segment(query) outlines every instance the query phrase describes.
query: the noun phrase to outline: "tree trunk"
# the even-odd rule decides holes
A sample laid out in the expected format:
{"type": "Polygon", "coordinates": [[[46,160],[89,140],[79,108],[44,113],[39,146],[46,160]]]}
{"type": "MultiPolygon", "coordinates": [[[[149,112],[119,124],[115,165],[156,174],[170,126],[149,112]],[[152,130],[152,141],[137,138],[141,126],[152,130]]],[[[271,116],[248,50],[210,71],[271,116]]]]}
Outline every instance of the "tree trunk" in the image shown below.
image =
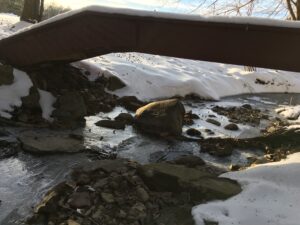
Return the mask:
{"type": "Polygon", "coordinates": [[[43,5],[43,0],[41,3],[41,0],[24,0],[24,6],[23,11],[21,16],[21,20],[23,21],[32,22],[38,22],[40,21],[42,17],[43,5]]]}
{"type": "Polygon", "coordinates": [[[297,20],[300,20],[300,0],[297,0],[296,5],[297,16],[297,20]]]}

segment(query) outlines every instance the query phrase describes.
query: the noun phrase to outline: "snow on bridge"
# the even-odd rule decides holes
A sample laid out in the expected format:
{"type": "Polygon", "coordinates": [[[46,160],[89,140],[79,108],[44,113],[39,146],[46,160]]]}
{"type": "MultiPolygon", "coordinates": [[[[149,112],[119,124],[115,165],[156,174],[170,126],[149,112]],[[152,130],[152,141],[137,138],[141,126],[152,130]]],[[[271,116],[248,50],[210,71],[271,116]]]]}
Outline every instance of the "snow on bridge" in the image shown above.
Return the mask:
{"type": "Polygon", "coordinates": [[[193,15],[188,16],[184,15],[152,12],[91,6],[83,9],[70,12],[32,26],[0,41],[0,61],[11,64],[20,68],[52,62],[72,62],[104,54],[116,52],[138,52],[191,59],[226,63],[295,71],[300,72],[299,54],[300,50],[300,22],[279,21],[269,19],[210,17],[204,17],[193,15]]]}

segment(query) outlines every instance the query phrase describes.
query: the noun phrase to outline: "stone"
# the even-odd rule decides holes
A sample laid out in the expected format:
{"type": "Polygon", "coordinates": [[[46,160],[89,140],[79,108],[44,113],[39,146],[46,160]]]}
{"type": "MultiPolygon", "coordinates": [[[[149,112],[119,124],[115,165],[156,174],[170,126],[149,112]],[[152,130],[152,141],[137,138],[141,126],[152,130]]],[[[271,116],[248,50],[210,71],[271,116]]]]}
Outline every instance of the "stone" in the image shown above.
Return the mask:
{"type": "Polygon", "coordinates": [[[111,204],[115,202],[115,199],[113,195],[109,193],[101,193],[101,196],[102,200],[108,204],[111,204]]]}
{"type": "Polygon", "coordinates": [[[82,94],[81,96],[80,92],[74,91],[67,91],[67,92],[59,96],[57,96],[57,100],[55,104],[54,105],[55,109],[52,114],[54,118],[55,118],[59,121],[75,122],[79,120],[79,121],[84,119],[84,118],[87,114],[87,108],[84,100],[82,94]]]}
{"type": "Polygon", "coordinates": [[[83,141],[77,140],[69,137],[68,134],[56,132],[44,131],[34,132],[36,131],[25,131],[19,135],[19,139],[22,145],[22,150],[29,152],[42,154],[53,153],[76,153],[81,151],[85,149],[83,141]]]}
{"type": "Polygon", "coordinates": [[[251,110],[252,108],[253,107],[249,104],[245,104],[241,106],[243,107],[241,108],[243,108],[251,110]]]}
{"type": "Polygon", "coordinates": [[[67,225],[79,225],[81,224],[76,222],[76,221],[70,219],[67,221],[67,225]]]}
{"type": "Polygon", "coordinates": [[[186,131],[187,135],[191,136],[200,137],[201,137],[201,132],[198,130],[194,128],[191,128],[186,131]]]}
{"type": "Polygon", "coordinates": [[[126,87],[126,84],[119,78],[113,75],[111,75],[108,79],[107,83],[106,88],[111,91],[115,91],[122,88],[126,87]]]}
{"type": "Polygon", "coordinates": [[[113,120],[102,120],[95,123],[96,126],[112,129],[120,130],[124,130],[126,126],[125,122],[121,121],[113,120]]]}
{"type": "Polygon", "coordinates": [[[146,104],[136,98],[135,96],[124,96],[126,97],[122,97],[117,100],[117,103],[122,106],[126,109],[130,111],[134,111],[134,112],[141,107],[145,105],[146,104]]]}
{"type": "Polygon", "coordinates": [[[179,136],[182,132],[183,120],[185,112],[184,106],[182,104],[178,99],[172,99],[168,100],[160,101],[151,103],[143,107],[138,109],[135,116],[137,128],[144,132],[152,134],[161,135],[172,135],[179,136]]]}
{"type": "Polygon", "coordinates": [[[141,187],[139,187],[136,189],[137,195],[140,199],[140,200],[144,202],[148,201],[150,197],[149,196],[149,195],[145,189],[141,187]]]}
{"type": "MultiPolygon", "coordinates": [[[[20,149],[20,143],[18,142],[2,140],[0,140],[0,160],[3,159],[12,157],[18,154],[18,153],[20,149]]],[[[1,138],[1,133],[0,136],[1,138]]]]}
{"type": "Polygon", "coordinates": [[[0,65],[0,86],[5,85],[11,85],[14,81],[13,68],[11,66],[5,65],[0,65]]]}
{"type": "Polygon", "coordinates": [[[202,166],[205,165],[204,159],[203,161],[200,157],[199,157],[192,155],[186,155],[188,156],[183,156],[176,159],[170,162],[177,164],[178,165],[184,165],[188,167],[193,168],[198,166],[202,166]]]}
{"type": "Polygon", "coordinates": [[[220,178],[215,175],[202,170],[197,169],[193,168],[189,168],[181,165],[176,165],[165,163],[155,163],[142,166],[137,170],[139,174],[150,189],[154,191],[165,192],[173,192],[177,193],[184,192],[189,192],[192,200],[197,201],[209,200],[218,199],[226,199],[240,193],[241,189],[237,182],[226,178],[220,178]]]}
{"type": "Polygon", "coordinates": [[[239,130],[239,128],[237,124],[231,123],[227,125],[223,128],[227,130],[235,131],[239,130]]]}
{"type": "Polygon", "coordinates": [[[218,121],[214,119],[209,118],[205,121],[212,124],[213,124],[217,126],[221,126],[221,123],[218,121]]]}
{"type": "Polygon", "coordinates": [[[127,163],[127,160],[121,159],[117,159],[113,160],[102,160],[92,161],[92,162],[87,164],[80,168],[80,171],[83,172],[88,172],[101,170],[107,173],[118,172],[122,171],[125,165],[126,167],[127,163]]]}
{"type": "Polygon", "coordinates": [[[134,117],[129,113],[121,113],[116,117],[113,119],[116,121],[118,121],[126,123],[126,125],[132,125],[134,122],[134,117]]]}
{"type": "Polygon", "coordinates": [[[69,204],[71,208],[76,209],[82,209],[87,208],[91,206],[91,198],[89,192],[76,192],[72,194],[69,200],[69,204]]]}
{"type": "Polygon", "coordinates": [[[237,171],[241,169],[241,166],[236,164],[232,164],[229,166],[229,170],[232,171],[237,171]]]}
{"type": "Polygon", "coordinates": [[[141,219],[145,218],[147,216],[146,213],[146,208],[144,204],[139,202],[137,203],[133,206],[130,209],[128,215],[129,213],[129,218],[132,219],[138,220],[141,219]]]}

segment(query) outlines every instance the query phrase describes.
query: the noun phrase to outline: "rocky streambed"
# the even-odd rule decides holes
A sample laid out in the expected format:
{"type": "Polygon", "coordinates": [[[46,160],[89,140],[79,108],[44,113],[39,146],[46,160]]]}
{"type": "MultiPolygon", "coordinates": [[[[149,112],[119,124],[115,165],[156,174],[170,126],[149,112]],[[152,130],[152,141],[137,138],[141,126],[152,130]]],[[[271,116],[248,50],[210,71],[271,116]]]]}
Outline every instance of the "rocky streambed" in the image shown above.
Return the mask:
{"type": "MultiPolygon", "coordinates": [[[[22,106],[13,108],[10,119],[1,118],[0,143],[0,224],[6,225],[13,224],[61,225],[108,224],[124,225],[131,224],[189,225],[194,223],[190,212],[192,207],[201,203],[217,199],[225,199],[237,194],[241,191],[240,185],[234,181],[217,177],[228,170],[240,170],[255,164],[281,160],[288,154],[300,150],[299,135],[296,118],[285,119],[274,111],[280,106],[288,106],[300,103],[300,94],[279,94],[245,95],[225,98],[217,102],[207,101],[193,95],[148,103],[140,101],[135,96],[118,97],[112,94],[114,90],[125,87],[123,82],[115,77],[100,77],[94,83],[87,80],[88,71],[84,71],[68,66],[58,66],[44,69],[40,68],[27,71],[33,85],[28,96],[22,98],[22,106]],[[44,90],[56,100],[51,117],[47,117],[40,101],[46,94],[40,90],[44,90]],[[287,129],[290,123],[294,123],[294,128],[287,129]]],[[[1,85],[9,85],[14,81],[12,68],[8,66],[0,66],[4,75],[1,85]]]]}
{"type": "MultiPolygon", "coordinates": [[[[251,138],[259,136],[271,123],[273,128],[283,126],[286,122],[273,111],[279,105],[288,105],[292,95],[295,101],[299,99],[299,95],[271,94],[273,95],[241,96],[224,99],[218,102],[207,102],[194,99],[183,100],[185,110],[194,116],[186,115],[182,134],[190,139],[180,139],[162,135],[161,137],[145,134],[130,125],[126,125],[124,130],[106,128],[95,125],[98,121],[112,119],[123,113],[132,113],[122,107],[117,107],[112,112],[86,117],[86,126],[81,128],[55,130],[46,128],[2,127],[2,149],[9,149],[0,162],[1,172],[0,189],[1,209],[0,218],[1,224],[21,224],[24,218],[31,217],[31,224],[106,224],[130,224],[152,224],[154,220],[164,224],[175,224],[172,215],[183,215],[175,221],[182,221],[181,224],[193,224],[190,212],[192,206],[211,199],[225,198],[217,192],[226,190],[222,184],[220,189],[211,191],[207,187],[217,187],[216,182],[228,182],[218,179],[217,175],[230,169],[237,170],[255,163],[263,163],[284,157],[288,153],[279,151],[281,145],[275,146],[274,152],[266,152],[267,145],[260,145],[240,143],[232,143],[225,147],[218,138],[229,138],[226,143],[237,138],[251,138]],[[224,109],[234,111],[233,107],[244,112],[240,120],[228,121],[236,112],[226,115],[224,109]],[[184,170],[184,174],[197,173],[190,183],[177,177],[184,170]],[[140,173],[149,169],[159,176],[149,180],[147,172],[140,173]],[[224,127],[234,122],[238,126],[238,130],[230,130],[224,127]],[[249,110],[251,121],[247,121],[245,107],[249,108],[249,104],[255,111],[249,110]],[[200,197],[191,197],[194,190],[201,193],[200,197]],[[109,162],[110,171],[102,167],[104,162],[109,162]],[[204,176],[207,181],[193,184],[195,180],[201,180],[204,176]],[[60,145],[75,152],[62,151],[60,145]],[[51,152],[40,151],[50,146],[51,152]],[[208,119],[213,119],[221,124],[211,123],[208,119]],[[125,158],[129,160],[111,160],[115,158],[125,158]],[[257,114],[257,108],[263,113],[257,114]],[[98,161],[100,159],[108,159],[108,161],[98,161]],[[82,167],[73,173],[73,169],[82,167]],[[191,133],[191,129],[199,131],[191,133]],[[185,156],[195,156],[200,158],[187,157],[185,156]],[[107,217],[96,216],[101,214],[107,217]],[[40,203],[45,196],[44,202],[40,203]]],[[[224,194],[228,197],[240,190],[238,185],[230,181],[232,194],[224,194]]],[[[298,150],[299,142],[292,144],[292,149],[298,150]]],[[[300,140],[295,135],[292,140],[300,140]]]]}

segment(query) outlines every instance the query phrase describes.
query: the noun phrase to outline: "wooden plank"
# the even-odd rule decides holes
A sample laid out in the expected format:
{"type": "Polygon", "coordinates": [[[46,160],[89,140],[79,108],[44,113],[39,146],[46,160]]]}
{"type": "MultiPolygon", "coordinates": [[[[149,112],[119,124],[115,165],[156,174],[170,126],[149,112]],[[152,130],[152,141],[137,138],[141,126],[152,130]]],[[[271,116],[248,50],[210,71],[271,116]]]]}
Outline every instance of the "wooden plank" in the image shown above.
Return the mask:
{"type": "Polygon", "coordinates": [[[0,41],[0,60],[20,68],[52,62],[71,62],[87,58],[114,52],[138,52],[191,59],[234,64],[295,71],[300,72],[300,60],[298,56],[300,52],[300,28],[253,24],[206,21],[200,21],[184,19],[130,15],[119,13],[109,13],[86,10],[67,17],[12,36],[0,41]]]}

